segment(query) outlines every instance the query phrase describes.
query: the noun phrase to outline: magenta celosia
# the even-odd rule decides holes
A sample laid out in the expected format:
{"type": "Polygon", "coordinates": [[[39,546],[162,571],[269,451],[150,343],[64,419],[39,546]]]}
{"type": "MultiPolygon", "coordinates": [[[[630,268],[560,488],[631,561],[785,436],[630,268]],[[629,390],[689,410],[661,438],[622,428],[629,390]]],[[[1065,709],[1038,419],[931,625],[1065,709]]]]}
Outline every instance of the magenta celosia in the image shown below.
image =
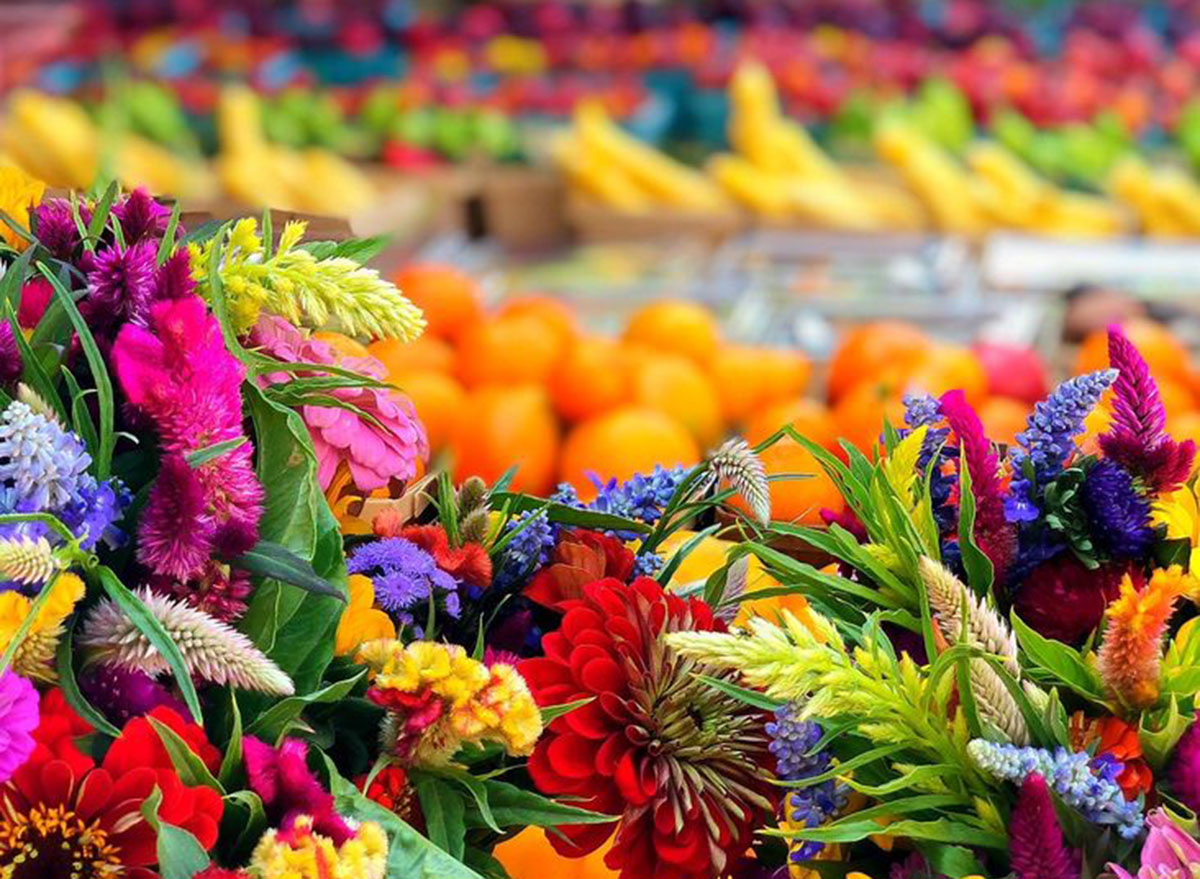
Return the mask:
{"type": "Polygon", "coordinates": [[[1009,843],[1012,868],[1016,879],[1079,879],[1078,858],[1065,846],[1062,832],[1046,782],[1039,773],[1031,773],[1024,781],[1009,825],[1009,843]]]}
{"type": "Polygon", "coordinates": [[[1106,457],[1122,465],[1134,475],[1140,477],[1153,492],[1167,492],[1177,489],[1190,475],[1196,454],[1195,441],[1177,442],[1165,432],[1166,414],[1157,385],[1144,358],[1118,326],[1111,326],[1108,331],[1109,364],[1120,372],[1113,386],[1112,421],[1110,428],[1099,437],[1100,446],[1106,457]]]}
{"type": "Polygon", "coordinates": [[[965,463],[969,471],[975,506],[974,540],[993,564],[995,583],[1002,584],[1016,549],[1016,534],[1014,526],[1007,521],[1004,509],[1004,491],[1000,478],[998,458],[977,414],[966,400],[963,390],[953,390],[940,397],[941,409],[950,428],[958,440],[961,462],[965,463]]]}
{"type": "Polygon", "coordinates": [[[123,323],[132,320],[144,322],[155,296],[157,268],[156,258],[157,246],[155,242],[148,240],[126,247],[114,245],[85,256],[81,263],[88,280],[88,295],[80,302],[80,310],[92,331],[110,339],[123,323]]]}
{"type": "Polygon", "coordinates": [[[1176,747],[1169,770],[1169,777],[1173,794],[1181,802],[1194,812],[1200,812],[1200,722],[1195,721],[1183,735],[1176,747]]]}
{"type": "Polygon", "coordinates": [[[195,294],[196,283],[192,273],[189,255],[186,249],[180,248],[166,260],[157,273],[155,281],[155,300],[174,300],[183,299],[195,294]]]}
{"type": "Polygon", "coordinates": [[[145,238],[162,239],[168,225],[171,211],[152,197],[145,188],[139,186],[113,206],[112,213],[121,226],[122,236],[127,244],[132,245],[145,238]]]}
{"type": "Polygon", "coordinates": [[[233,557],[255,544],[264,493],[253,468],[251,443],[247,442],[202,465],[191,469],[203,493],[204,509],[198,509],[190,493],[168,498],[166,494],[192,491],[194,487],[172,459],[223,442],[243,438],[240,388],[245,369],[226,349],[218,323],[198,296],[154,304],[146,327],[126,323],[113,345],[112,358],[120,384],[131,406],[154,423],[164,454],[165,485],[155,487],[142,520],[139,559],[156,573],[187,579],[203,575],[204,563],[215,551],[233,557]],[[190,518],[178,518],[178,512],[188,510],[190,518]]]}
{"type": "Polygon", "coordinates": [[[53,297],[53,288],[47,279],[40,277],[36,277],[25,282],[22,287],[20,301],[18,309],[18,322],[22,328],[31,329],[35,328],[40,321],[53,297]]]}
{"type": "Polygon", "coordinates": [[[307,764],[307,744],[300,740],[286,737],[277,749],[251,736],[247,736],[242,744],[249,786],[261,798],[268,817],[274,827],[289,828],[297,817],[311,816],[314,831],[330,838],[339,846],[354,834],[335,809],[333,796],[323,788],[307,764]]]}
{"type": "Polygon", "coordinates": [[[80,216],[77,224],[70,201],[62,198],[52,198],[44,200],[33,212],[33,220],[38,240],[54,258],[65,261],[70,261],[82,243],[79,226],[81,222],[85,227],[91,218],[91,210],[81,203],[78,207],[80,216]]]}
{"type": "MultiPolygon", "coordinates": [[[[301,413],[310,431],[318,460],[318,477],[323,489],[331,484],[340,464],[345,463],[356,486],[364,492],[384,487],[392,480],[406,480],[415,475],[417,463],[429,453],[425,432],[409,400],[398,392],[378,388],[344,387],[328,391],[329,395],[346,404],[347,408],[308,405],[301,407],[301,413]]],[[[336,365],[382,381],[386,376],[386,369],[373,357],[341,357],[332,346],[311,336],[278,316],[263,315],[254,329],[250,341],[267,353],[285,361],[336,365]]],[[[263,376],[264,384],[288,380],[286,373],[263,376]]]]}

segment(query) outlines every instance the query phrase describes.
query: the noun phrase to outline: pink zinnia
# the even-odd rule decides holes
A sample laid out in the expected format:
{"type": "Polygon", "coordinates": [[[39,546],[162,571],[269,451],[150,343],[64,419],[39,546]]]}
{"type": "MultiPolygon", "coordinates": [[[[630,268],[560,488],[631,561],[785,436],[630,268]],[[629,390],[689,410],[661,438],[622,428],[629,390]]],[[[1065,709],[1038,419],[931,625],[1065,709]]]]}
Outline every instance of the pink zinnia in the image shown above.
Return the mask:
{"type": "Polygon", "coordinates": [[[297,816],[312,816],[314,831],[331,838],[338,846],[352,836],[352,831],[335,810],[333,796],[323,788],[307,764],[307,744],[300,740],[286,737],[277,749],[251,736],[247,736],[242,744],[249,786],[262,800],[266,811],[274,826],[282,828],[290,827],[297,816]]]}
{"type": "Polygon", "coordinates": [[[1066,847],[1048,787],[1043,777],[1037,773],[1031,773],[1024,781],[1009,826],[1011,863],[1016,879],[1079,879],[1078,859],[1066,847]]]}
{"type": "MultiPolygon", "coordinates": [[[[385,389],[351,387],[332,389],[329,394],[354,408],[306,405],[299,409],[311,434],[318,461],[318,478],[322,488],[329,488],[340,464],[345,463],[357,488],[365,492],[384,487],[392,480],[408,480],[416,474],[417,462],[429,454],[425,432],[409,400],[397,392],[385,389]],[[378,423],[361,417],[354,409],[360,410],[378,423]]],[[[269,354],[283,361],[337,365],[380,380],[386,378],[386,370],[376,358],[340,357],[333,347],[301,330],[280,317],[263,315],[254,329],[250,340],[269,354]]],[[[285,373],[263,376],[264,385],[287,380],[285,373]]]]}
{"type": "Polygon", "coordinates": [[[35,749],[33,734],[39,724],[39,700],[38,693],[30,682],[8,669],[0,674],[0,783],[7,782],[29,758],[35,749]]]}
{"type": "Polygon", "coordinates": [[[249,549],[257,541],[257,527],[262,512],[263,490],[254,471],[251,444],[247,442],[214,460],[192,469],[183,459],[187,454],[221,442],[243,438],[240,387],[245,374],[242,365],[226,350],[218,323],[197,296],[157,303],[151,309],[147,328],[126,323],[113,346],[112,359],[120,384],[130,404],[153,421],[163,450],[163,469],[142,520],[139,558],[155,572],[185,580],[203,575],[204,563],[214,550],[233,557],[249,549]]]}

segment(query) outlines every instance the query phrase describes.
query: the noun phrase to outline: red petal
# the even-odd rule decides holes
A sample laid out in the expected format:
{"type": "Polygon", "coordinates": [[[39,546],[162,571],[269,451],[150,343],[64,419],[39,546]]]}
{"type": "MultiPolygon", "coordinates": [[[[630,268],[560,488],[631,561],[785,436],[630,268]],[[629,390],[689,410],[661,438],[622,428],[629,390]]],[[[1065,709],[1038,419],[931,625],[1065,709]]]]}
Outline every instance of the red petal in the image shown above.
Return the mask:
{"type": "Polygon", "coordinates": [[[592,777],[595,773],[595,755],[597,748],[591,741],[570,733],[560,736],[550,744],[547,755],[557,773],[568,779],[583,779],[592,777]]]}

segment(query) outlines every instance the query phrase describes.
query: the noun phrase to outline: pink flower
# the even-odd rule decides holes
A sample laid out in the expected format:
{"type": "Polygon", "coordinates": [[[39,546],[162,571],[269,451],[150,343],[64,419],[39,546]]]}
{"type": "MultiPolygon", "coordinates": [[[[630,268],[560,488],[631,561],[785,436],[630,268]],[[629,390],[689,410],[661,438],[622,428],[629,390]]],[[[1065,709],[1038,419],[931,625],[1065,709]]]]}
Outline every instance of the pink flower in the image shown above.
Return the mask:
{"type": "Polygon", "coordinates": [[[203,575],[205,561],[216,551],[228,556],[240,555],[256,543],[264,493],[254,470],[249,441],[194,469],[183,460],[185,455],[217,443],[243,438],[240,388],[245,374],[242,365],[227,351],[217,322],[197,296],[154,303],[147,327],[127,323],[121,330],[112,349],[112,360],[122,388],[130,404],[154,423],[164,453],[162,471],[142,520],[139,557],[152,571],[185,580],[203,575]]]}
{"type": "MultiPolygon", "coordinates": [[[[409,400],[398,392],[377,388],[342,387],[327,392],[348,407],[304,405],[299,409],[311,434],[318,461],[318,478],[323,489],[331,485],[340,463],[346,463],[357,489],[371,491],[386,486],[392,479],[407,480],[416,474],[417,462],[429,454],[425,432],[409,400]]],[[[386,378],[386,369],[374,358],[341,357],[333,347],[276,316],[263,315],[251,335],[251,342],[282,361],[337,365],[380,380],[386,378]]],[[[288,380],[287,374],[272,374],[263,377],[264,385],[288,380]]]]}
{"type": "Polygon", "coordinates": [[[1116,864],[1109,864],[1109,868],[1121,879],[1176,879],[1200,875],[1200,844],[1171,820],[1161,808],[1148,815],[1149,832],[1142,848],[1140,868],[1136,874],[1132,874],[1116,864]]]}
{"type": "Polygon", "coordinates": [[[30,682],[9,670],[0,672],[0,783],[7,782],[29,758],[35,749],[33,734],[39,724],[39,695],[30,682]]]}
{"type": "Polygon", "coordinates": [[[286,828],[299,816],[312,816],[313,831],[332,838],[339,846],[354,834],[334,808],[334,798],[321,785],[307,765],[307,744],[300,740],[286,737],[277,749],[251,736],[247,736],[243,743],[245,764],[251,789],[261,797],[266,811],[274,826],[286,828]]]}
{"type": "Polygon", "coordinates": [[[1079,879],[1078,859],[1066,847],[1047,784],[1040,774],[1032,773],[1026,777],[1010,822],[1009,834],[1011,862],[1016,879],[1079,879]]]}

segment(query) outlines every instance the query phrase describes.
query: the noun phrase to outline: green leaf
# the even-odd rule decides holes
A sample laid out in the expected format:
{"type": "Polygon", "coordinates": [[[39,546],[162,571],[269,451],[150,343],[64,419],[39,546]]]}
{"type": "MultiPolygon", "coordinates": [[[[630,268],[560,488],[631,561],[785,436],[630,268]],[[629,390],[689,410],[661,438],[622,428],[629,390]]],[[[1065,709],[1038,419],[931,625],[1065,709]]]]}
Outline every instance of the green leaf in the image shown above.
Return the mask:
{"type": "Polygon", "coordinates": [[[918,846],[932,870],[937,874],[947,876],[953,879],[965,879],[965,877],[985,875],[985,870],[976,857],[969,849],[961,846],[938,843],[929,843],[918,846]]]}
{"type": "Polygon", "coordinates": [[[285,735],[307,707],[318,704],[335,703],[346,697],[354,688],[366,673],[366,669],[362,669],[352,677],[329,685],[319,690],[303,695],[291,696],[279,701],[259,716],[248,728],[247,734],[271,742],[277,741],[285,735]]]}
{"type": "Polygon", "coordinates": [[[79,688],[73,666],[74,655],[73,646],[74,620],[59,641],[56,656],[56,669],[59,681],[59,686],[68,705],[73,709],[96,730],[115,739],[121,731],[108,721],[106,717],[90,704],[79,688]]]}
{"type": "Polygon", "coordinates": [[[19,308],[21,297],[21,292],[30,263],[36,250],[33,246],[24,250],[7,268],[4,274],[0,279],[0,300],[8,304],[14,311],[19,308]]]}
{"type": "Polygon", "coordinates": [[[1140,719],[1139,736],[1143,751],[1150,766],[1157,774],[1164,768],[1180,739],[1194,721],[1195,716],[1193,712],[1184,713],[1180,712],[1177,701],[1173,696],[1166,708],[1153,713],[1144,713],[1140,719]]]}
{"type": "Polygon", "coordinates": [[[409,879],[482,879],[477,873],[448,854],[393,813],[363,796],[352,783],[341,777],[329,757],[320,751],[329,777],[329,790],[334,796],[336,809],[340,814],[358,821],[374,821],[384,829],[389,839],[388,876],[409,879]]]}
{"type": "Polygon", "coordinates": [[[66,312],[74,328],[88,364],[97,393],[99,422],[98,427],[98,447],[93,460],[95,477],[102,480],[109,476],[115,442],[114,429],[115,409],[113,389],[104,359],[86,322],[80,313],[71,295],[58,278],[42,263],[38,263],[38,269],[51,285],[59,302],[66,312]]]}
{"type": "Polygon", "coordinates": [[[318,575],[311,564],[282,545],[268,541],[259,541],[255,546],[234,561],[238,567],[250,573],[293,585],[312,593],[333,597],[344,604],[348,600],[342,591],[318,575]]]}
{"type": "Polygon", "coordinates": [[[595,697],[586,697],[572,702],[542,707],[541,712],[543,726],[547,726],[555,720],[568,714],[594,701],[595,697]]]}
{"type": "Polygon", "coordinates": [[[203,724],[203,715],[198,696],[181,650],[160,622],[137,596],[121,583],[114,573],[106,567],[100,566],[97,570],[97,575],[102,588],[137,629],[143,633],[154,648],[162,655],[169,666],[191,715],[198,724],[203,724]]]}
{"type": "Polygon", "coordinates": [[[346,258],[358,263],[364,264],[379,255],[391,243],[391,235],[377,235],[365,238],[351,238],[339,242],[329,241],[310,241],[298,245],[299,249],[307,250],[319,260],[335,258],[346,258]]]}
{"type": "Polygon", "coordinates": [[[99,240],[102,236],[110,215],[111,209],[119,190],[118,182],[113,180],[108,185],[102,198],[93,206],[93,214],[87,228],[87,238],[94,242],[99,240]]]}
{"type": "Polygon", "coordinates": [[[775,699],[761,692],[739,686],[728,681],[702,674],[695,675],[706,684],[748,705],[767,711],[775,711],[787,704],[782,700],[775,699]]]}
{"type": "Polygon", "coordinates": [[[231,718],[231,732],[218,773],[218,779],[222,785],[230,786],[242,763],[243,757],[243,725],[240,708],[235,693],[230,689],[229,695],[231,718]]]}
{"type": "Polygon", "coordinates": [[[192,834],[184,829],[160,820],[158,812],[162,802],[162,791],[156,786],[149,797],[143,803],[141,811],[144,818],[157,833],[157,848],[158,872],[162,879],[193,879],[196,874],[208,868],[211,864],[208,854],[192,834]]]}
{"type": "Polygon", "coordinates": [[[160,268],[167,261],[174,251],[175,243],[175,236],[179,223],[181,211],[181,204],[177,199],[173,205],[166,230],[160,242],[156,255],[156,263],[160,268]]]}
{"type": "Polygon", "coordinates": [[[857,813],[849,817],[817,828],[796,830],[788,834],[797,838],[830,843],[843,842],[854,842],[877,835],[990,848],[1003,851],[1008,849],[1007,835],[986,831],[977,826],[944,818],[929,820],[901,820],[883,824],[867,819],[859,818],[857,813]]]}
{"type": "Polygon", "coordinates": [[[985,595],[989,593],[994,577],[994,569],[991,561],[980,549],[975,540],[974,530],[976,514],[976,504],[970,472],[965,456],[960,458],[960,503],[958,532],[963,566],[966,572],[968,585],[978,594],[985,595]]]}
{"type": "Polygon", "coordinates": [[[61,371],[63,378],[67,385],[71,403],[71,415],[73,429],[83,440],[88,450],[94,455],[99,453],[99,441],[97,431],[87,404],[87,393],[81,389],[74,375],[67,366],[63,365],[61,371]]]}
{"type": "Polygon", "coordinates": [[[493,492],[491,496],[493,508],[510,502],[514,513],[545,509],[551,521],[565,525],[600,531],[615,531],[648,534],[652,529],[647,524],[638,521],[606,513],[590,510],[581,510],[570,506],[520,494],[505,492],[493,492]]]}
{"type": "Polygon", "coordinates": [[[718,531],[723,526],[719,523],[710,526],[698,532],[691,537],[681,546],[676,551],[655,578],[658,582],[664,586],[668,585],[676,572],[687,557],[703,542],[718,531]]]}
{"type": "Polygon", "coordinates": [[[496,822],[503,827],[524,827],[528,826],[551,827],[567,824],[588,824],[611,823],[616,818],[554,801],[531,791],[494,779],[485,779],[484,784],[488,792],[488,801],[496,822]]]}
{"type": "Polygon", "coordinates": [[[208,787],[224,795],[224,789],[201,759],[181,736],[168,726],[152,716],[146,717],[159,737],[180,779],[187,785],[208,787]]]}
{"type": "Polygon", "coordinates": [[[1010,618],[1021,648],[1028,660],[1035,666],[1053,674],[1058,681],[1080,695],[1094,702],[1103,703],[1104,697],[1102,684],[1095,673],[1075,650],[1060,642],[1045,638],[1025,624],[1014,612],[1010,618]]]}
{"type": "Polygon", "coordinates": [[[13,306],[9,302],[4,302],[5,316],[12,329],[14,338],[20,354],[23,367],[22,381],[26,384],[53,409],[58,418],[64,423],[69,422],[69,415],[52,380],[21,329],[13,306]]]}
{"type": "Polygon", "coordinates": [[[189,453],[185,455],[185,460],[190,467],[195,469],[236,449],[248,442],[248,438],[244,436],[212,444],[189,453]]]}
{"type": "Polygon", "coordinates": [[[415,774],[414,783],[430,840],[455,858],[461,860],[465,849],[466,826],[465,821],[465,805],[461,796],[447,782],[436,776],[425,773],[415,774]]]}
{"type": "Polygon", "coordinates": [[[252,851],[267,828],[267,820],[263,803],[259,795],[251,791],[241,790],[223,796],[224,812],[221,823],[220,833],[222,860],[234,863],[242,863],[248,860],[252,851]]]}

